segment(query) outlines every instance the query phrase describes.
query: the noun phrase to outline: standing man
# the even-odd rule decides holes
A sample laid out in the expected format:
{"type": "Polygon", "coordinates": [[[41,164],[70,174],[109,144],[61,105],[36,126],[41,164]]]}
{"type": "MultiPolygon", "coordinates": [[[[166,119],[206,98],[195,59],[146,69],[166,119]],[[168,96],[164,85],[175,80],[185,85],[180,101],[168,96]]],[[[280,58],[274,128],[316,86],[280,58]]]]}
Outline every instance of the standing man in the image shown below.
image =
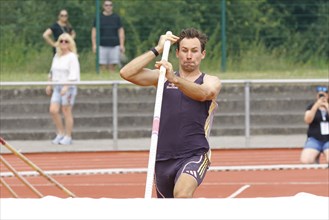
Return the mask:
{"type": "MultiPolygon", "coordinates": [[[[113,13],[113,3],[109,0],[105,0],[103,3],[103,11],[100,17],[100,35],[99,58],[99,63],[102,69],[107,69],[112,72],[115,71],[116,66],[120,64],[120,53],[125,53],[125,45],[124,47],[125,39],[125,34],[124,29],[121,22],[121,18],[115,13],[113,13]]],[[[95,19],[91,33],[92,47],[93,52],[96,53],[96,21],[95,19]]]]}
{"type": "Polygon", "coordinates": [[[213,115],[217,105],[216,100],[221,88],[221,83],[218,77],[209,75],[201,72],[200,65],[206,54],[205,47],[208,38],[202,33],[195,29],[189,28],[182,31],[178,37],[174,35],[162,35],[159,40],[158,45],[147,52],[134,59],[121,69],[120,73],[123,78],[135,84],[143,86],[157,86],[160,65],[166,67],[166,81],[164,85],[162,109],[161,112],[159,134],[155,170],[156,188],[158,198],[192,198],[195,191],[203,180],[210,163],[209,156],[209,145],[208,141],[213,115]],[[172,64],[166,61],[157,61],[155,70],[144,68],[156,57],[163,52],[164,44],[165,40],[170,40],[172,44],[177,43],[176,56],[179,62],[179,71],[174,72],[172,64]]]}

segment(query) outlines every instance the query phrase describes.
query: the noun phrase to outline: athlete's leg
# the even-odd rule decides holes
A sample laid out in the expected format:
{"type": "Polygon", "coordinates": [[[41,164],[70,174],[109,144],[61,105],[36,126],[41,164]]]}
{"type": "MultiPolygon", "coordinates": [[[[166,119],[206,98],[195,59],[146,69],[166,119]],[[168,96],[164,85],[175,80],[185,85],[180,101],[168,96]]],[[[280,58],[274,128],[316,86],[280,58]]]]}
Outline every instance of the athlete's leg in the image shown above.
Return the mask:
{"type": "Polygon", "coordinates": [[[196,189],[202,182],[209,167],[210,163],[208,158],[206,154],[199,156],[194,156],[184,161],[184,162],[181,168],[178,172],[176,177],[176,181],[174,189],[174,197],[177,198],[192,198],[196,189]]]}
{"type": "Polygon", "coordinates": [[[192,198],[194,193],[198,186],[198,183],[196,179],[190,175],[185,173],[182,173],[179,177],[175,185],[174,190],[174,198],[192,198]]]}
{"type": "Polygon", "coordinates": [[[165,161],[157,161],[155,167],[155,179],[157,195],[158,198],[174,198],[173,194],[175,177],[177,172],[175,164],[176,164],[177,160],[167,160],[165,161]]]}

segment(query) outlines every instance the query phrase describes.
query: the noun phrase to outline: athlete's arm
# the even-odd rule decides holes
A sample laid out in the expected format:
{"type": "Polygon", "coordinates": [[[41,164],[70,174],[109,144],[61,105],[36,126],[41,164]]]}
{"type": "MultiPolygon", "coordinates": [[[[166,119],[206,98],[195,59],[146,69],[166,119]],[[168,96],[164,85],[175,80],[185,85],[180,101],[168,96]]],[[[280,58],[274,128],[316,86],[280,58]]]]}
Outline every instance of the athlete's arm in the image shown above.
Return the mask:
{"type": "MultiPolygon", "coordinates": [[[[158,69],[152,70],[144,67],[146,66],[156,57],[154,53],[151,51],[149,51],[137,57],[131,61],[120,70],[120,76],[126,80],[138,85],[145,86],[157,85],[157,83],[159,75],[159,71],[158,69]]],[[[155,48],[158,52],[160,55],[163,51],[163,49],[165,40],[169,40],[173,43],[177,41],[178,37],[174,35],[162,35],[159,40],[158,44],[155,48]]]]}
{"type": "Polygon", "coordinates": [[[168,81],[173,83],[187,96],[195,100],[199,101],[203,101],[216,99],[220,91],[221,87],[221,83],[218,77],[207,75],[205,75],[204,79],[204,83],[200,85],[195,83],[176,76],[169,80],[168,78],[168,81]]]}
{"type": "Polygon", "coordinates": [[[152,70],[144,67],[148,65],[155,57],[154,53],[151,51],[149,51],[137,57],[131,61],[120,70],[120,76],[124,79],[133,83],[137,85],[144,86],[149,86],[154,85],[156,86],[159,74],[159,70],[152,70]]]}
{"type": "Polygon", "coordinates": [[[187,96],[193,99],[198,101],[215,100],[217,97],[220,91],[221,87],[221,82],[218,77],[209,75],[205,75],[204,77],[203,84],[197,84],[193,82],[187,80],[175,75],[173,69],[172,64],[169,62],[161,60],[161,61],[156,62],[156,67],[159,68],[163,65],[166,69],[166,77],[168,81],[174,84],[187,96]]]}

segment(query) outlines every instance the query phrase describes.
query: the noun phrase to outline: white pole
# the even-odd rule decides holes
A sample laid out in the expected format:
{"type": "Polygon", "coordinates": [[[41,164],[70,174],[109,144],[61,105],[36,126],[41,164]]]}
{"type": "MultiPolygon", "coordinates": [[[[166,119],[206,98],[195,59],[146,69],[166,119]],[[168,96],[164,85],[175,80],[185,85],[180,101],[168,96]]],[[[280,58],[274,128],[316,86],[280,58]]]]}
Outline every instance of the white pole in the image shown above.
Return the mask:
{"type": "MultiPolygon", "coordinates": [[[[162,66],[160,68],[160,72],[158,80],[155,103],[154,112],[152,131],[151,141],[148,164],[147,175],[145,193],[145,198],[151,198],[152,196],[153,182],[154,178],[155,164],[157,148],[158,136],[160,121],[161,107],[162,105],[163,91],[165,79],[166,68],[162,66]]],[[[170,40],[166,40],[164,44],[164,48],[162,56],[162,60],[163,60],[167,61],[171,44],[170,40]]],[[[172,34],[169,30],[166,34],[172,34]]]]}

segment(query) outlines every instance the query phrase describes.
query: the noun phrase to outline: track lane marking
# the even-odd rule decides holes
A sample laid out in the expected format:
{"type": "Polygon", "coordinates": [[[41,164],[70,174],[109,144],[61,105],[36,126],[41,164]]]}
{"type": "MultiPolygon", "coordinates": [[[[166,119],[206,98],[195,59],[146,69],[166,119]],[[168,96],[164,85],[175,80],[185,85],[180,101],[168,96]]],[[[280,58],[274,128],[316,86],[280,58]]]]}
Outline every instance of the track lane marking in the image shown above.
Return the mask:
{"type": "Polygon", "coordinates": [[[251,186],[249,185],[245,185],[239,188],[239,189],[229,196],[226,198],[233,198],[240,194],[241,193],[245,190],[251,186]]]}

